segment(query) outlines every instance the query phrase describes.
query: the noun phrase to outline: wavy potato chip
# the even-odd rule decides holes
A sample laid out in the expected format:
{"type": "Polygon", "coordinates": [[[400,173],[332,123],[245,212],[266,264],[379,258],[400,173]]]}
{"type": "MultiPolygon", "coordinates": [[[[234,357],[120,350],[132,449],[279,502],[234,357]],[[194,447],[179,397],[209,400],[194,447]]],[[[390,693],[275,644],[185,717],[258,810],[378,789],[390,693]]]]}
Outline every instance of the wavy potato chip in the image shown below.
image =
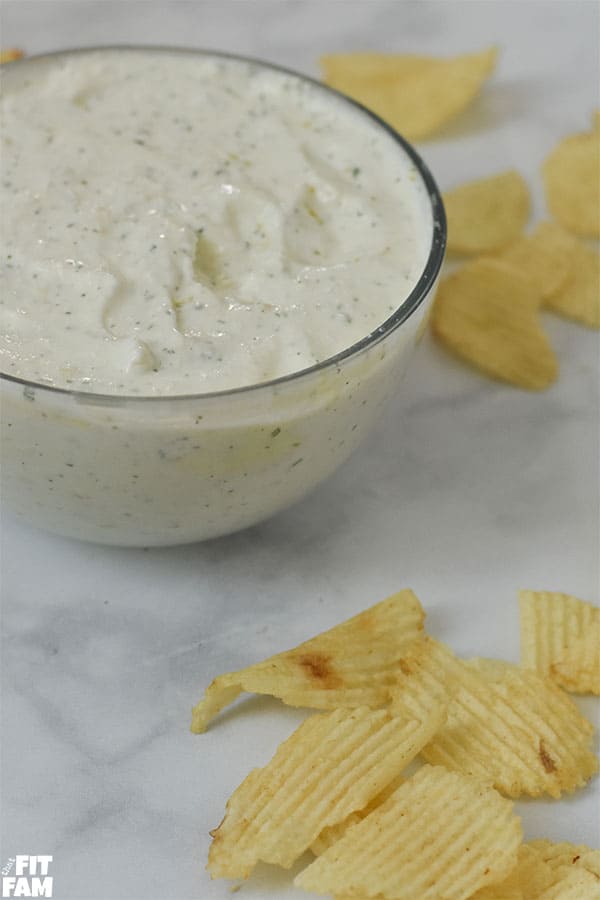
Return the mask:
{"type": "Polygon", "coordinates": [[[381,707],[390,701],[390,693],[396,680],[397,664],[409,645],[422,634],[425,615],[417,597],[409,590],[403,590],[343,623],[288,651],[278,654],[247,668],[215,678],[193,711],[191,731],[201,733],[213,717],[244,691],[275,696],[288,705],[321,709],[364,706],[381,707]]]}
{"type": "Polygon", "coordinates": [[[554,312],[592,328],[600,328],[600,256],[597,250],[588,247],[580,241],[573,239],[572,252],[572,262],[569,275],[565,283],[546,299],[545,306],[554,312]]]}
{"type": "Polygon", "coordinates": [[[537,900],[600,900],[600,881],[590,872],[584,869],[574,870],[570,867],[560,867],[554,870],[554,875],[559,876],[550,887],[546,888],[543,892],[537,895],[537,900]]]}
{"type": "Polygon", "coordinates": [[[600,608],[566,594],[538,591],[521,590],[519,594],[521,637],[521,661],[523,666],[549,676],[554,681],[571,692],[600,694],[600,608]]]}
{"type": "Polygon", "coordinates": [[[444,768],[425,765],[399,788],[378,808],[348,830],[344,836],[297,876],[294,884],[320,894],[333,893],[339,896],[381,895],[396,900],[438,900],[463,900],[485,886],[502,880],[515,865],[522,834],[520,820],[514,815],[511,804],[488,785],[444,768]]]}
{"type": "Polygon", "coordinates": [[[586,847],[565,843],[555,844],[547,840],[535,840],[522,845],[519,849],[517,865],[505,880],[494,886],[476,893],[471,900],[537,900],[541,897],[562,900],[568,898],[584,900],[599,896],[595,892],[600,885],[598,866],[599,851],[593,851],[586,847]]]}
{"type": "Polygon", "coordinates": [[[494,258],[519,270],[528,280],[543,302],[557,293],[566,285],[574,264],[574,257],[578,243],[575,238],[554,222],[541,222],[531,235],[523,236],[494,254],[494,258]]]}
{"type": "Polygon", "coordinates": [[[445,59],[407,55],[394,55],[375,53],[343,53],[324,56],[321,61],[325,82],[361,103],[385,120],[409,140],[420,140],[429,136],[463,111],[476,97],[495,68],[497,53],[495,47],[482,52],[445,59]]]}
{"type": "Polygon", "coordinates": [[[529,192],[526,182],[518,172],[511,170],[501,174],[469,182],[442,194],[447,217],[448,233],[447,246],[449,252],[463,254],[482,254],[497,250],[513,241],[521,235],[529,217],[530,205],[529,192]]]}
{"type": "Polygon", "coordinates": [[[522,844],[518,850],[517,864],[505,879],[494,885],[484,888],[473,895],[472,900],[531,900],[541,891],[552,883],[552,874],[550,868],[543,862],[538,853],[526,844],[522,844]]]}
{"type": "Polygon", "coordinates": [[[544,162],[542,172],[548,206],[553,216],[568,230],[582,237],[600,237],[600,129],[594,127],[593,131],[571,135],[565,138],[558,144],[544,162]]]}
{"type": "Polygon", "coordinates": [[[11,48],[13,49],[0,50],[0,64],[3,64],[15,61],[23,57],[24,54],[22,50],[15,48],[11,48]]]}
{"type": "Polygon", "coordinates": [[[600,850],[590,848],[584,845],[577,845],[567,842],[560,842],[556,843],[545,839],[536,839],[527,844],[551,868],[562,868],[575,866],[586,869],[600,879],[600,850]]]}
{"type": "Polygon", "coordinates": [[[488,778],[499,791],[511,797],[549,795],[556,798],[585,784],[598,768],[598,761],[591,750],[593,728],[566,694],[548,679],[510,664],[480,659],[455,663],[453,674],[461,683],[449,706],[447,722],[421,753],[427,761],[483,779],[488,778]]]}
{"type": "Polygon", "coordinates": [[[403,713],[369,709],[341,710],[311,716],[281,745],[266,767],[253,770],[228,800],[224,819],[213,833],[207,868],[213,877],[246,878],[259,860],[289,868],[324,829],[343,821],[356,810],[361,810],[391,782],[414,757],[440,726],[445,718],[445,705],[432,705],[429,696],[424,696],[418,718],[412,710],[403,713]]]}
{"type": "Polygon", "coordinates": [[[405,781],[404,776],[397,776],[362,809],[355,812],[338,824],[325,828],[311,845],[310,849],[316,857],[320,855],[342,837],[349,827],[361,821],[371,812],[384,803],[405,781]]]}
{"type": "Polygon", "coordinates": [[[451,351],[486,374],[514,385],[531,390],[541,390],[550,386],[558,376],[558,364],[555,354],[540,324],[538,312],[540,297],[528,280],[513,268],[497,260],[479,259],[468,263],[441,282],[433,307],[431,325],[434,336],[451,351]]]}
{"type": "MultiPolygon", "coordinates": [[[[427,635],[412,642],[406,653],[398,663],[399,672],[391,703],[391,711],[402,715],[411,714],[420,717],[422,709],[430,707],[434,710],[441,706],[446,707],[456,687],[453,668],[456,663],[456,658],[450,649],[427,635]]],[[[341,837],[350,825],[359,821],[381,804],[404,781],[401,777],[392,782],[364,808],[357,811],[338,825],[325,829],[311,846],[314,853],[319,855],[341,837]]]]}

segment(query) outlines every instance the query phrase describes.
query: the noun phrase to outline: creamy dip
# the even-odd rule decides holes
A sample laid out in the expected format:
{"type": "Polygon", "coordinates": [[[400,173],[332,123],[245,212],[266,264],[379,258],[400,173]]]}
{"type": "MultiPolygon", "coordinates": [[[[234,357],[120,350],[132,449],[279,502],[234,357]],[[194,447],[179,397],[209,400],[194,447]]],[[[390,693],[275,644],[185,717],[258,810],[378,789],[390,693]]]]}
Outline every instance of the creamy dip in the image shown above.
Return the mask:
{"type": "Polygon", "coordinates": [[[210,392],[262,382],[311,366],[351,346],[382,324],[411,292],[423,270],[431,245],[433,227],[429,197],[409,158],[391,134],[335,95],[293,75],[233,59],[157,50],[103,50],[52,57],[15,65],[3,72],[1,184],[2,238],[0,367],[5,373],[43,384],[109,394],[169,395],[210,392]]]}

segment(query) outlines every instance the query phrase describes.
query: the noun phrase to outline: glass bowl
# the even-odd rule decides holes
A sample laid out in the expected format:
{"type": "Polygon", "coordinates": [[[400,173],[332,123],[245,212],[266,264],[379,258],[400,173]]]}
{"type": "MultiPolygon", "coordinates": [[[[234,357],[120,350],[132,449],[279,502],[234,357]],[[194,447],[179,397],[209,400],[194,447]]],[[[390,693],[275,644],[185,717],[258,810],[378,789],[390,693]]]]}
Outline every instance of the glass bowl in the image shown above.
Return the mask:
{"type": "MultiPolygon", "coordinates": [[[[291,505],[329,475],[349,456],[378,418],[390,395],[396,392],[411,352],[424,328],[445,249],[446,226],[442,201],[433,177],[414,149],[376,115],[322,84],[319,88],[337,95],[340,102],[358,106],[375,127],[387,130],[413,163],[431,205],[432,234],[429,255],[416,286],[387,320],[351,347],[310,368],[260,384],[206,394],[154,397],[106,395],[51,387],[0,374],[1,497],[3,506],[25,521],[65,536],[121,546],[167,545],[204,540],[243,529],[291,505]]],[[[246,60],[310,81],[307,77],[257,60],[246,60]]],[[[143,48],[230,57],[212,51],[143,48]]]]}

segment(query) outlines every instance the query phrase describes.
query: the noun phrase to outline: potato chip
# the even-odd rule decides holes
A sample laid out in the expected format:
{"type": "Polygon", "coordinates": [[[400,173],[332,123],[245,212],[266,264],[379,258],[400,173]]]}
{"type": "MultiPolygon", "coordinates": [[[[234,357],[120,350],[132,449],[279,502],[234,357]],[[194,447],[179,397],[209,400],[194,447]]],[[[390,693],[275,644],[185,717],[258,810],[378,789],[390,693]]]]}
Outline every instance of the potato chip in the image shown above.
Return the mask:
{"type": "Polygon", "coordinates": [[[541,390],[552,384],[558,376],[558,362],[550,344],[541,327],[538,314],[539,296],[526,278],[509,266],[495,260],[481,259],[467,264],[441,282],[434,305],[431,320],[433,333],[447,348],[488,375],[526,389],[541,390]]]}
{"type": "Polygon", "coordinates": [[[298,886],[322,894],[328,893],[373,896],[377,894],[396,900],[438,900],[463,900],[485,886],[501,881],[515,865],[522,835],[520,820],[514,815],[511,804],[488,785],[458,773],[426,765],[402,785],[378,808],[348,830],[344,836],[297,876],[294,883],[298,886]]]}
{"type": "Polygon", "coordinates": [[[581,714],[571,699],[548,679],[510,664],[484,660],[473,660],[464,663],[456,661],[453,676],[459,678],[460,686],[449,706],[447,722],[421,753],[428,762],[492,781],[498,790],[511,797],[548,795],[558,797],[583,785],[598,770],[598,762],[591,750],[593,727],[581,714]]]}
{"type": "Polygon", "coordinates": [[[600,900],[600,881],[591,873],[585,869],[575,870],[565,867],[554,870],[554,875],[561,875],[553,884],[537,896],[537,900],[600,900]]]}
{"type": "MultiPolygon", "coordinates": [[[[397,681],[391,701],[391,711],[404,716],[412,714],[420,719],[422,709],[430,707],[436,709],[440,706],[447,707],[455,687],[455,680],[451,672],[456,659],[450,648],[426,635],[412,643],[403,657],[398,662],[398,670],[397,681]]],[[[338,825],[325,829],[310,847],[317,856],[342,836],[349,826],[359,821],[384,801],[404,779],[399,778],[390,784],[362,810],[358,810],[338,825]]]]}
{"type": "Polygon", "coordinates": [[[346,53],[324,56],[321,61],[326,83],[365,105],[410,140],[420,140],[429,136],[463,111],[476,97],[495,68],[497,53],[495,47],[482,52],[445,59],[407,55],[393,55],[374,53],[346,53]]]}
{"type": "Polygon", "coordinates": [[[556,843],[545,839],[537,839],[529,842],[528,846],[537,853],[542,860],[552,868],[561,868],[574,866],[587,869],[600,880],[600,850],[590,848],[584,845],[577,845],[567,842],[560,842],[556,843]]]}
{"type": "Polygon", "coordinates": [[[505,879],[494,885],[484,888],[473,895],[472,900],[531,900],[542,890],[552,884],[553,878],[550,867],[545,864],[537,852],[526,844],[522,844],[518,850],[518,858],[516,866],[505,879]]]}
{"type": "Polygon", "coordinates": [[[528,220],[530,207],[529,192],[525,181],[518,172],[511,170],[501,174],[468,182],[442,195],[447,216],[448,232],[447,245],[449,252],[463,254],[481,254],[496,250],[510,243],[520,236],[528,220]]]}
{"type": "Polygon", "coordinates": [[[556,294],[565,286],[573,268],[574,256],[579,245],[575,238],[554,222],[541,222],[531,235],[521,237],[493,255],[495,258],[519,270],[528,280],[543,301],[556,294]]]}
{"type": "Polygon", "coordinates": [[[547,298],[545,304],[547,308],[559,314],[589,327],[600,328],[600,257],[597,251],[573,238],[571,271],[565,283],[554,293],[547,298]]]}
{"type": "Polygon", "coordinates": [[[592,115],[592,126],[596,131],[600,131],[600,109],[596,109],[592,115]]]}
{"type": "Polygon", "coordinates": [[[521,661],[523,666],[548,676],[570,692],[600,694],[600,608],[571,596],[559,593],[523,590],[519,592],[521,632],[521,661]]]}
{"type": "Polygon", "coordinates": [[[337,825],[325,828],[310,846],[310,850],[315,856],[319,856],[342,838],[351,826],[361,821],[369,814],[382,805],[385,800],[404,782],[404,778],[398,777],[362,810],[354,813],[349,816],[342,822],[337,825]]]}
{"type": "Polygon", "coordinates": [[[391,782],[414,757],[440,726],[445,718],[445,705],[432,705],[429,697],[425,697],[418,718],[411,712],[393,714],[388,710],[374,710],[364,707],[352,710],[341,710],[310,716],[280,747],[265,768],[253,770],[228,800],[224,819],[212,835],[208,868],[213,877],[246,878],[259,860],[289,868],[323,830],[345,820],[354,811],[362,809],[391,782]]]}
{"type": "Polygon", "coordinates": [[[22,50],[14,48],[10,49],[0,50],[0,64],[8,63],[15,61],[19,59],[24,55],[22,50]]]}
{"type": "Polygon", "coordinates": [[[218,676],[206,690],[203,698],[193,710],[191,731],[198,733],[203,732],[211,719],[243,691],[276,696],[288,705],[322,709],[365,706],[382,707],[390,700],[390,691],[396,680],[397,663],[413,640],[422,634],[425,615],[417,598],[410,590],[403,590],[345,622],[291,650],[276,655],[242,670],[218,676]]]}
{"type": "Polygon", "coordinates": [[[311,845],[310,849],[316,856],[320,855],[342,837],[351,825],[355,824],[364,819],[367,815],[386,801],[405,780],[403,776],[398,776],[393,780],[361,810],[354,812],[344,820],[338,824],[325,828],[311,845]]]}
{"type": "Polygon", "coordinates": [[[545,161],[542,170],[548,206],[553,216],[567,229],[578,235],[586,237],[600,237],[600,130],[596,127],[592,131],[568,136],[559,143],[545,161]]]}

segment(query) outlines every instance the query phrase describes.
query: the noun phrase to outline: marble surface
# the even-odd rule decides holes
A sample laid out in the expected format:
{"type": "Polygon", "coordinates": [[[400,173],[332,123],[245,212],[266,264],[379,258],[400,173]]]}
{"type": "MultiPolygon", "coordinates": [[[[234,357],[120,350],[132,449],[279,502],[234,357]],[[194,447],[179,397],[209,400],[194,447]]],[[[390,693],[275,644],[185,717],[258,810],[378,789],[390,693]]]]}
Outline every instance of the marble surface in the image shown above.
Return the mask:
{"type": "MultiPolygon", "coordinates": [[[[368,441],[340,471],[304,502],[259,527],[208,544],[152,551],[112,549],[69,542],[2,519],[2,864],[17,853],[53,854],[54,896],[62,900],[214,900],[231,896],[228,882],[212,882],[204,871],[209,829],[220,821],[226,797],[252,766],[264,763],[304,714],[263,699],[244,703],[201,738],[188,733],[190,708],[214,673],[241,666],[297,642],[405,586],[413,587],[428,610],[430,630],[462,653],[518,658],[517,588],[565,590],[598,602],[598,344],[595,334],[549,316],[543,320],[561,358],[561,380],[540,396],[483,380],[425,339],[385,418],[368,441]]],[[[253,54],[314,74],[321,51],[364,48],[443,54],[499,44],[502,54],[496,78],[473,108],[436,139],[420,146],[442,187],[511,166],[519,167],[533,186],[536,218],[544,213],[538,165],[560,135],[584,128],[597,101],[599,8],[595,2],[253,2],[2,2],[0,42],[33,52],[110,42],[139,42],[205,46],[253,54]]],[[[593,786],[563,801],[518,803],[526,833],[598,844],[598,779],[593,786]]],[[[238,896],[251,900],[295,896],[287,874],[260,867],[238,896]]],[[[597,702],[585,697],[579,705],[598,721],[597,702]]]]}

